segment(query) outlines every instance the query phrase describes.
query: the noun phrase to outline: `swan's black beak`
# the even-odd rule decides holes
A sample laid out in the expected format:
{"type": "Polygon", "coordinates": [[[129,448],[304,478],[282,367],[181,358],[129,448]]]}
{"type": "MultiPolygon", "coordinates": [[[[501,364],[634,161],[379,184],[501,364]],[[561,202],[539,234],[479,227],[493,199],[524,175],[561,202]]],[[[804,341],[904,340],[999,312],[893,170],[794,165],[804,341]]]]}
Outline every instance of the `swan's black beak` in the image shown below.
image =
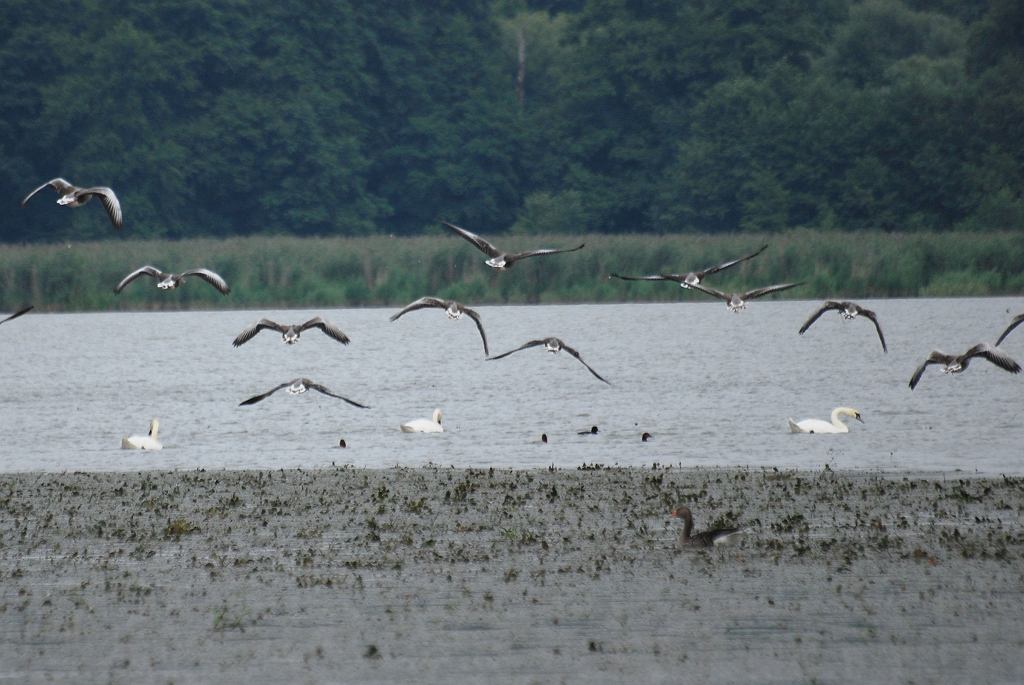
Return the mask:
{"type": "Polygon", "coordinates": [[[864,423],[865,423],[861,415],[859,413],[855,415],[856,420],[857,420],[863,424],[864,423]]]}

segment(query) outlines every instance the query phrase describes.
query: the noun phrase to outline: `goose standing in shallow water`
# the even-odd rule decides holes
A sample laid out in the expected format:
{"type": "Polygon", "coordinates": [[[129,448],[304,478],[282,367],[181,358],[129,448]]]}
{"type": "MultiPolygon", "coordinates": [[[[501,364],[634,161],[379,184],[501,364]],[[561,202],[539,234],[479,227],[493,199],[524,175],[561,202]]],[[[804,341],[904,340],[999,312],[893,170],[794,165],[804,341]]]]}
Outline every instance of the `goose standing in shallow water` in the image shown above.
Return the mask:
{"type": "Polygon", "coordinates": [[[159,420],[155,418],[151,420],[148,434],[144,436],[134,435],[122,438],[121,449],[162,450],[162,445],[158,440],[159,420]]]}
{"type": "Polygon", "coordinates": [[[123,225],[123,218],[119,200],[111,188],[102,186],[83,188],[75,186],[62,178],[58,177],[44,183],[28,194],[20,203],[23,208],[31,198],[46,187],[52,187],[58,194],[57,204],[74,208],[85,204],[94,196],[100,197],[111,222],[116,229],[121,229],[123,225]]]}
{"type": "Polygon", "coordinates": [[[388,319],[393,322],[408,312],[424,308],[440,308],[445,310],[449,319],[456,320],[461,318],[464,314],[470,317],[475,323],[481,337],[486,357],[489,353],[487,340],[480,316],[475,310],[469,308],[454,300],[444,300],[435,297],[427,296],[414,301],[388,319]]]}
{"type": "Polygon", "coordinates": [[[415,432],[435,433],[444,431],[442,424],[442,412],[440,408],[435,408],[432,415],[432,419],[417,419],[401,424],[400,428],[402,432],[410,433],[415,432]]]}
{"type": "Polygon", "coordinates": [[[21,316],[34,308],[34,305],[29,305],[13,313],[7,317],[0,321],[0,325],[4,323],[17,318],[21,316]]]}
{"type": "Polygon", "coordinates": [[[150,276],[157,281],[156,286],[163,290],[174,289],[180,286],[188,276],[197,276],[210,284],[223,294],[226,295],[230,293],[230,289],[224,279],[214,272],[204,268],[190,269],[179,274],[164,272],[150,265],[146,265],[128,274],[114,288],[114,294],[120,293],[124,287],[141,276],[150,276]]]}
{"type": "Polygon", "coordinates": [[[819,419],[807,419],[797,422],[790,417],[787,422],[791,433],[823,433],[827,434],[848,433],[850,428],[839,418],[843,416],[850,416],[860,422],[864,423],[861,413],[855,409],[847,407],[835,407],[831,413],[831,421],[827,422],[819,419]]]}
{"type": "Polygon", "coordinates": [[[822,306],[809,317],[798,331],[801,335],[825,312],[831,310],[839,311],[844,320],[851,320],[859,316],[863,316],[871,321],[875,327],[884,352],[887,352],[887,346],[875,313],[849,301],[826,300],[822,306]]]}
{"type": "Polygon", "coordinates": [[[548,352],[555,353],[564,350],[577,359],[582,364],[597,378],[607,384],[612,385],[608,381],[601,376],[584,361],[576,350],[570,347],[558,338],[552,337],[548,338],[533,340],[526,343],[517,348],[496,356],[487,358],[489,361],[501,359],[521,350],[537,346],[543,345],[548,352]]]}
{"type": "Polygon", "coordinates": [[[980,357],[1011,373],[1018,374],[1021,370],[1020,365],[1006,354],[997,348],[987,343],[979,343],[960,355],[952,355],[936,350],[932,351],[929,356],[915,371],[909,382],[909,387],[913,390],[920,380],[927,366],[933,364],[943,364],[943,373],[957,374],[966,370],[972,358],[980,357]]]}
{"type": "Polygon", "coordinates": [[[725,301],[729,310],[736,313],[747,307],[747,301],[804,284],[801,282],[767,286],[748,291],[744,293],[734,293],[728,294],[713,288],[694,283],[690,287],[701,292],[716,297],[725,301]]]}
{"type": "Polygon", "coordinates": [[[692,533],[693,525],[692,515],[688,507],[684,505],[678,505],[671,511],[671,516],[675,518],[683,518],[684,526],[677,541],[677,548],[682,549],[689,547],[711,547],[715,545],[724,544],[730,541],[731,536],[741,532],[741,528],[724,528],[692,533]]]}
{"type": "Polygon", "coordinates": [[[673,273],[635,277],[631,276],[625,276],[613,273],[609,276],[619,279],[631,281],[671,281],[676,282],[683,288],[689,288],[700,283],[705,277],[713,274],[755,257],[762,253],[769,246],[765,244],[755,252],[740,258],[731,260],[699,271],[693,271],[683,274],[673,273]]]}
{"type": "Polygon", "coordinates": [[[325,321],[320,317],[316,317],[301,324],[285,325],[263,318],[248,328],[242,331],[234,340],[232,344],[236,347],[240,346],[251,339],[262,330],[270,329],[281,333],[283,342],[289,345],[297,343],[302,332],[312,328],[318,328],[329,337],[343,344],[349,344],[350,340],[347,335],[334,325],[325,321]]]}
{"type": "Polygon", "coordinates": [[[997,346],[1018,326],[1024,321],[1024,313],[1022,313],[1013,318],[1008,326],[998,338],[995,344],[997,346]]]}
{"type": "Polygon", "coordinates": [[[297,378],[281,384],[262,394],[254,396],[241,402],[239,406],[254,404],[263,400],[282,388],[287,388],[288,395],[298,395],[304,393],[308,390],[315,390],[321,393],[344,401],[354,406],[362,408],[369,408],[368,406],[334,393],[324,386],[314,382],[307,378],[297,378]]]}
{"type": "Polygon", "coordinates": [[[531,257],[576,251],[582,249],[585,245],[584,243],[575,248],[561,249],[541,249],[515,253],[507,253],[500,250],[495,246],[483,238],[469,231],[446,221],[441,221],[445,226],[471,243],[490,258],[484,261],[488,266],[500,270],[506,270],[512,267],[515,262],[531,257]]]}

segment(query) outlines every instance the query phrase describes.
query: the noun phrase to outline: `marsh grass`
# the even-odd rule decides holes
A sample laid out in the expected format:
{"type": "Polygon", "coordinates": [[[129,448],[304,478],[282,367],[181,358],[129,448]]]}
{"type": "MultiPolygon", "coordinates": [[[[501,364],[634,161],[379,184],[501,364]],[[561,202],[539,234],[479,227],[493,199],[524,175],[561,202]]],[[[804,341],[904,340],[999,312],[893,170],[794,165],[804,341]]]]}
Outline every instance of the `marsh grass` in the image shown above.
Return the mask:
{"type": "MultiPolygon", "coordinates": [[[[1024,233],[847,233],[798,229],[778,234],[678,235],[590,235],[582,252],[524,261],[507,273],[496,273],[483,264],[483,255],[460,239],[448,236],[337,238],[258,237],[172,241],[121,240],[43,245],[7,245],[0,253],[0,311],[9,311],[23,303],[33,303],[41,311],[164,310],[233,307],[399,306],[427,294],[478,304],[673,301],[698,297],[670,283],[637,283],[608,278],[609,274],[641,275],[698,269],[743,255],[766,243],[770,246],[760,257],[718,274],[708,283],[722,290],[743,290],[772,283],[802,281],[807,284],[786,294],[797,298],[860,297],[969,296],[1012,294],[1024,291],[1024,233]],[[115,296],[112,287],[126,274],[145,263],[173,272],[203,265],[220,273],[233,288],[226,298],[200,281],[190,282],[174,293],[160,293],[149,279],[137,281],[115,296]]],[[[580,237],[568,235],[524,236],[495,236],[504,249],[570,246],[580,237]]]]}

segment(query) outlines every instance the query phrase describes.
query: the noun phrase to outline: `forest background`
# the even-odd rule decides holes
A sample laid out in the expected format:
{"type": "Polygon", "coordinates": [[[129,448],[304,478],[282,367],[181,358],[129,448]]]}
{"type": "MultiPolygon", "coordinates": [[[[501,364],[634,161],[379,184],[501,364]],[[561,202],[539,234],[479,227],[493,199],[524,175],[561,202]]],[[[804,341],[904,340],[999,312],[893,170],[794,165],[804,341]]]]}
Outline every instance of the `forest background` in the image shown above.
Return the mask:
{"type": "MultiPolygon", "coordinates": [[[[170,270],[209,265],[233,283],[232,305],[394,304],[429,293],[493,302],[676,299],[680,289],[606,281],[608,272],[686,271],[772,244],[743,275],[747,287],[782,280],[808,280],[797,296],[874,296],[1020,293],[1024,283],[1024,4],[1014,0],[691,0],[478,0],[427,2],[140,0],[131,3],[7,0],[0,34],[0,215],[0,310],[30,300],[47,309],[138,307],[158,298],[149,292],[114,299],[109,289],[121,276],[145,262],[170,270]],[[560,247],[587,241],[586,250],[559,258],[559,266],[521,263],[517,280],[499,284],[472,247],[445,232],[438,218],[461,224],[502,244],[560,247]],[[49,190],[21,209],[17,201],[38,184],[59,174],[78,184],[113,186],[124,207],[125,229],[115,234],[98,203],[73,211],[55,207],[49,190]]],[[[213,301],[220,295],[198,288],[160,306],[213,301]]]]}

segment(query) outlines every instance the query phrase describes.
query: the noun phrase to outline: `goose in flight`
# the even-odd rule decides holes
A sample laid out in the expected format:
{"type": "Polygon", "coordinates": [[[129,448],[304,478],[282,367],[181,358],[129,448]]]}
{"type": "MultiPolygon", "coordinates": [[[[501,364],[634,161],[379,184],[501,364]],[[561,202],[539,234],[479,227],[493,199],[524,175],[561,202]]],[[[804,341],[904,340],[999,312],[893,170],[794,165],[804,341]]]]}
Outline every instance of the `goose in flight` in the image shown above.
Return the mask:
{"type": "Polygon", "coordinates": [[[987,343],[978,343],[961,355],[952,355],[936,350],[931,352],[929,356],[915,371],[909,382],[909,387],[913,390],[920,380],[927,366],[934,364],[943,364],[943,373],[961,373],[967,369],[971,360],[976,357],[980,357],[1011,373],[1018,374],[1021,370],[1020,365],[1006,354],[997,348],[987,343]]]}
{"type": "Polygon", "coordinates": [[[151,420],[148,434],[144,436],[136,435],[128,436],[122,438],[121,447],[123,449],[162,450],[162,445],[158,439],[159,421],[155,418],[151,420]]]}
{"type": "Polygon", "coordinates": [[[676,543],[679,549],[690,547],[711,547],[715,545],[728,543],[730,537],[741,532],[741,528],[724,528],[692,533],[693,525],[692,515],[688,507],[680,504],[671,511],[672,518],[683,518],[684,526],[676,543]]]}
{"type": "Polygon", "coordinates": [[[620,275],[612,272],[611,277],[631,281],[671,281],[676,282],[683,288],[689,288],[694,285],[698,284],[708,276],[755,257],[764,251],[769,246],[765,244],[755,252],[740,258],[734,259],[715,266],[711,266],[699,271],[693,271],[682,274],[662,274],[636,277],[620,275]]]}
{"type": "Polygon", "coordinates": [[[1024,313],[1022,313],[1013,318],[1008,326],[998,338],[995,344],[997,346],[1018,326],[1024,321],[1024,313]]]}
{"type": "Polygon", "coordinates": [[[732,293],[728,294],[713,288],[699,284],[691,284],[691,288],[712,296],[717,297],[725,301],[729,310],[736,313],[747,307],[747,301],[753,299],[801,285],[804,284],[801,282],[767,286],[742,293],[732,293]]]}
{"type": "Polygon", "coordinates": [[[449,319],[458,320],[465,314],[474,321],[482,339],[485,355],[489,354],[487,339],[479,314],[474,310],[469,308],[454,300],[445,300],[427,295],[411,303],[388,319],[393,322],[408,312],[425,308],[439,308],[445,310],[449,319]]]}
{"type": "Polygon", "coordinates": [[[508,356],[516,352],[529,348],[543,345],[548,352],[555,353],[564,350],[577,359],[582,364],[597,378],[603,382],[610,385],[608,381],[601,376],[582,359],[578,351],[567,345],[558,338],[552,337],[533,340],[524,344],[519,347],[504,353],[493,357],[489,357],[488,360],[497,360],[508,356]]]}
{"type": "Polygon", "coordinates": [[[240,346],[256,336],[260,331],[268,329],[280,332],[284,343],[290,345],[297,343],[302,333],[311,328],[318,328],[329,337],[343,344],[349,344],[350,340],[348,336],[336,326],[324,320],[319,316],[300,324],[284,325],[265,318],[261,319],[251,326],[243,330],[234,340],[232,344],[236,347],[240,346]]]}
{"type": "Polygon", "coordinates": [[[849,428],[839,417],[844,416],[850,416],[864,424],[861,414],[858,410],[847,407],[835,407],[831,413],[830,422],[817,419],[806,419],[796,423],[791,417],[788,421],[790,432],[795,433],[827,433],[832,434],[849,432],[849,428]]]}
{"type": "Polygon", "coordinates": [[[230,288],[222,277],[210,270],[203,268],[190,269],[179,274],[163,272],[152,266],[146,265],[128,274],[114,287],[114,293],[119,293],[131,282],[144,275],[152,277],[157,281],[156,286],[163,290],[174,289],[180,286],[188,276],[197,276],[210,284],[223,294],[226,295],[230,292],[230,288]]]}
{"type": "Polygon", "coordinates": [[[808,318],[799,330],[801,336],[825,311],[834,310],[839,312],[844,320],[851,320],[859,316],[869,319],[874,324],[884,352],[888,353],[886,343],[875,313],[853,302],[828,300],[808,318]]]}
{"type": "Polygon", "coordinates": [[[484,261],[488,266],[500,270],[506,270],[512,267],[517,261],[531,257],[576,251],[582,249],[585,245],[584,243],[574,248],[562,249],[541,249],[515,253],[505,253],[483,238],[469,231],[446,221],[441,221],[445,226],[471,243],[490,258],[484,261]]]}
{"type": "Polygon", "coordinates": [[[26,313],[34,308],[34,305],[28,305],[13,313],[7,317],[0,321],[0,325],[1,324],[19,317],[26,313]]]}
{"type": "Polygon", "coordinates": [[[263,400],[282,388],[287,388],[288,395],[298,395],[304,393],[308,390],[315,390],[321,393],[344,401],[354,406],[362,408],[370,408],[367,406],[334,393],[324,386],[314,382],[307,378],[297,378],[290,381],[282,383],[264,393],[252,397],[241,402],[239,406],[255,404],[263,400]]]}
{"type": "Polygon", "coordinates": [[[62,178],[57,177],[41,185],[27,195],[20,203],[23,208],[31,198],[46,187],[52,187],[58,194],[57,204],[73,207],[78,207],[85,204],[94,196],[98,196],[101,200],[112,224],[117,229],[121,229],[123,225],[123,217],[119,201],[113,190],[109,187],[101,186],[83,188],[75,186],[62,178]]]}

